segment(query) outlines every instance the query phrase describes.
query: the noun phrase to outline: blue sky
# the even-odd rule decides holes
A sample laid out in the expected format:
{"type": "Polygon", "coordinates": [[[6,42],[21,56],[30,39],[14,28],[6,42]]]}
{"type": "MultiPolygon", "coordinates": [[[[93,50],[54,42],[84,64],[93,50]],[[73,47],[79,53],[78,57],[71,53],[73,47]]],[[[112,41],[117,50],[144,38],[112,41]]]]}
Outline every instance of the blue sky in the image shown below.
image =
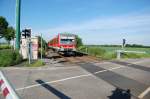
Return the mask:
{"type": "MultiPolygon", "coordinates": [[[[127,43],[135,43],[139,44],[150,45],[150,0],[22,0],[21,13],[21,28],[29,27],[32,29],[33,35],[40,35],[40,33],[42,33],[45,39],[48,40],[52,38],[57,34],[63,32],[70,32],[76,34],[78,34],[83,40],[85,44],[121,44],[122,39],[125,38],[127,39],[127,43]]],[[[0,0],[0,16],[5,16],[8,21],[11,25],[15,27],[15,4],[16,0],[0,0]]]]}

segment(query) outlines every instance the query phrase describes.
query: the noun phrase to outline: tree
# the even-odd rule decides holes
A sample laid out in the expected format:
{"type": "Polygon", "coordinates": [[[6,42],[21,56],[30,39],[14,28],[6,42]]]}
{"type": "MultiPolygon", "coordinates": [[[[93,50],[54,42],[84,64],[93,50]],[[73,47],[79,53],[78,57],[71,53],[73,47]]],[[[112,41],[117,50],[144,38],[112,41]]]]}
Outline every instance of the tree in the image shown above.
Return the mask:
{"type": "Polygon", "coordinates": [[[42,36],[37,36],[38,38],[39,46],[39,50],[38,48],[39,52],[38,54],[40,55],[41,53],[41,48],[42,50],[42,55],[45,56],[45,53],[47,49],[47,42],[43,39],[45,38],[41,38],[41,37],[42,36]],[[41,39],[42,39],[42,47],[41,44],[41,39]]]}
{"type": "Polygon", "coordinates": [[[10,39],[11,41],[15,36],[15,31],[13,27],[8,27],[6,33],[4,35],[5,39],[10,43],[10,39]]]}
{"type": "MultiPolygon", "coordinates": [[[[82,39],[77,35],[76,36],[76,44],[77,48],[83,45],[82,39]]],[[[63,33],[66,34],[70,34],[72,33],[66,32],[63,33]]]]}
{"type": "Polygon", "coordinates": [[[6,33],[7,33],[8,23],[4,17],[0,16],[0,38],[3,38],[6,33]]]}
{"type": "Polygon", "coordinates": [[[47,42],[42,38],[40,37],[42,36],[36,36],[38,37],[39,47],[41,47],[41,38],[42,40],[42,48],[46,49],[47,47],[47,42]]]}
{"type": "Polygon", "coordinates": [[[11,39],[12,40],[13,39],[15,35],[15,31],[13,27],[9,27],[8,25],[9,25],[7,21],[4,17],[0,16],[0,39],[3,38],[5,38],[9,43],[11,39]]]}
{"type": "Polygon", "coordinates": [[[76,39],[77,48],[83,45],[82,39],[81,39],[77,34],[76,39]]]}

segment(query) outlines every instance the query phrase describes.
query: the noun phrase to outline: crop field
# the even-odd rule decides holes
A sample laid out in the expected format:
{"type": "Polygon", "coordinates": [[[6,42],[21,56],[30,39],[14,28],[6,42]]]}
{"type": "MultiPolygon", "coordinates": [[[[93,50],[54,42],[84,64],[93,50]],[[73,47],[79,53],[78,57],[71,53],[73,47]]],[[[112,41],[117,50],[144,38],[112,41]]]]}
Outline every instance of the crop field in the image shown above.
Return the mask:
{"type": "MultiPolygon", "coordinates": [[[[116,52],[117,50],[121,50],[123,48],[119,47],[110,47],[96,46],[92,47],[94,46],[83,47],[81,50],[81,51],[85,52],[91,55],[92,55],[105,59],[115,59],[116,57],[116,52]]],[[[125,47],[124,50],[129,51],[137,51],[146,52],[146,54],[142,54],[130,53],[126,53],[122,55],[122,58],[143,58],[150,57],[150,48],[141,48],[129,47],[125,47]]]]}

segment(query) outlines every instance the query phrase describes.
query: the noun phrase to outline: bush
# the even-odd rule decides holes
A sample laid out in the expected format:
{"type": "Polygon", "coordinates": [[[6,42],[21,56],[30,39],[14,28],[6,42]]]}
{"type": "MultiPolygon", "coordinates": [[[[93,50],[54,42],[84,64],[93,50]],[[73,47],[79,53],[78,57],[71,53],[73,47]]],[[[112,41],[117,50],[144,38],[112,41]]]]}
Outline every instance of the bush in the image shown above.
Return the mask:
{"type": "MultiPolygon", "coordinates": [[[[42,56],[45,57],[46,53],[46,51],[43,47],[42,49],[42,56]]],[[[39,48],[38,51],[38,56],[41,56],[41,48],[39,48]]]]}
{"type": "Polygon", "coordinates": [[[21,62],[22,62],[22,57],[17,50],[15,53],[15,62],[13,63],[17,64],[21,62]]]}
{"type": "Polygon", "coordinates": [[[76,45],[78,49],[80,46],[83,46],[82,38],[80,38],[77,34],[76,37],[76,45]]]}
{"type": "Polygon", "coordinates": [[[3,67],[8,66],[9,66],[17,64],[21,62],[22,61],[22,57],[19,53],[18,51],[8,50],[0,50],[0,66],[5,66],[3,67]]]}
{"type": "Polygon", "coordinates": [[[86,52],[86,49],[89,48],[85,46],[81,46],[76,49],[81,52],[86,52]]]}

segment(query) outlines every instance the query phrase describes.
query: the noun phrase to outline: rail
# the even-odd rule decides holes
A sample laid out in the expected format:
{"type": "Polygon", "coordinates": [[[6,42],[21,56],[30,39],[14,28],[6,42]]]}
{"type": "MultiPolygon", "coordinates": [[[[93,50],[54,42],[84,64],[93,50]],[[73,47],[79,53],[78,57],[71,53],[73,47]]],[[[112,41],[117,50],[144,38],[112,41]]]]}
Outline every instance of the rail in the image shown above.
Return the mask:
{"type": "Polygon", "coordinates": [[[12,86],[9,82],[8,80],[4,75],[4,74],[0,69],[0,88],[4,97],[6,98],[4,99],[21,99],[19,97],[12,86]]]}

